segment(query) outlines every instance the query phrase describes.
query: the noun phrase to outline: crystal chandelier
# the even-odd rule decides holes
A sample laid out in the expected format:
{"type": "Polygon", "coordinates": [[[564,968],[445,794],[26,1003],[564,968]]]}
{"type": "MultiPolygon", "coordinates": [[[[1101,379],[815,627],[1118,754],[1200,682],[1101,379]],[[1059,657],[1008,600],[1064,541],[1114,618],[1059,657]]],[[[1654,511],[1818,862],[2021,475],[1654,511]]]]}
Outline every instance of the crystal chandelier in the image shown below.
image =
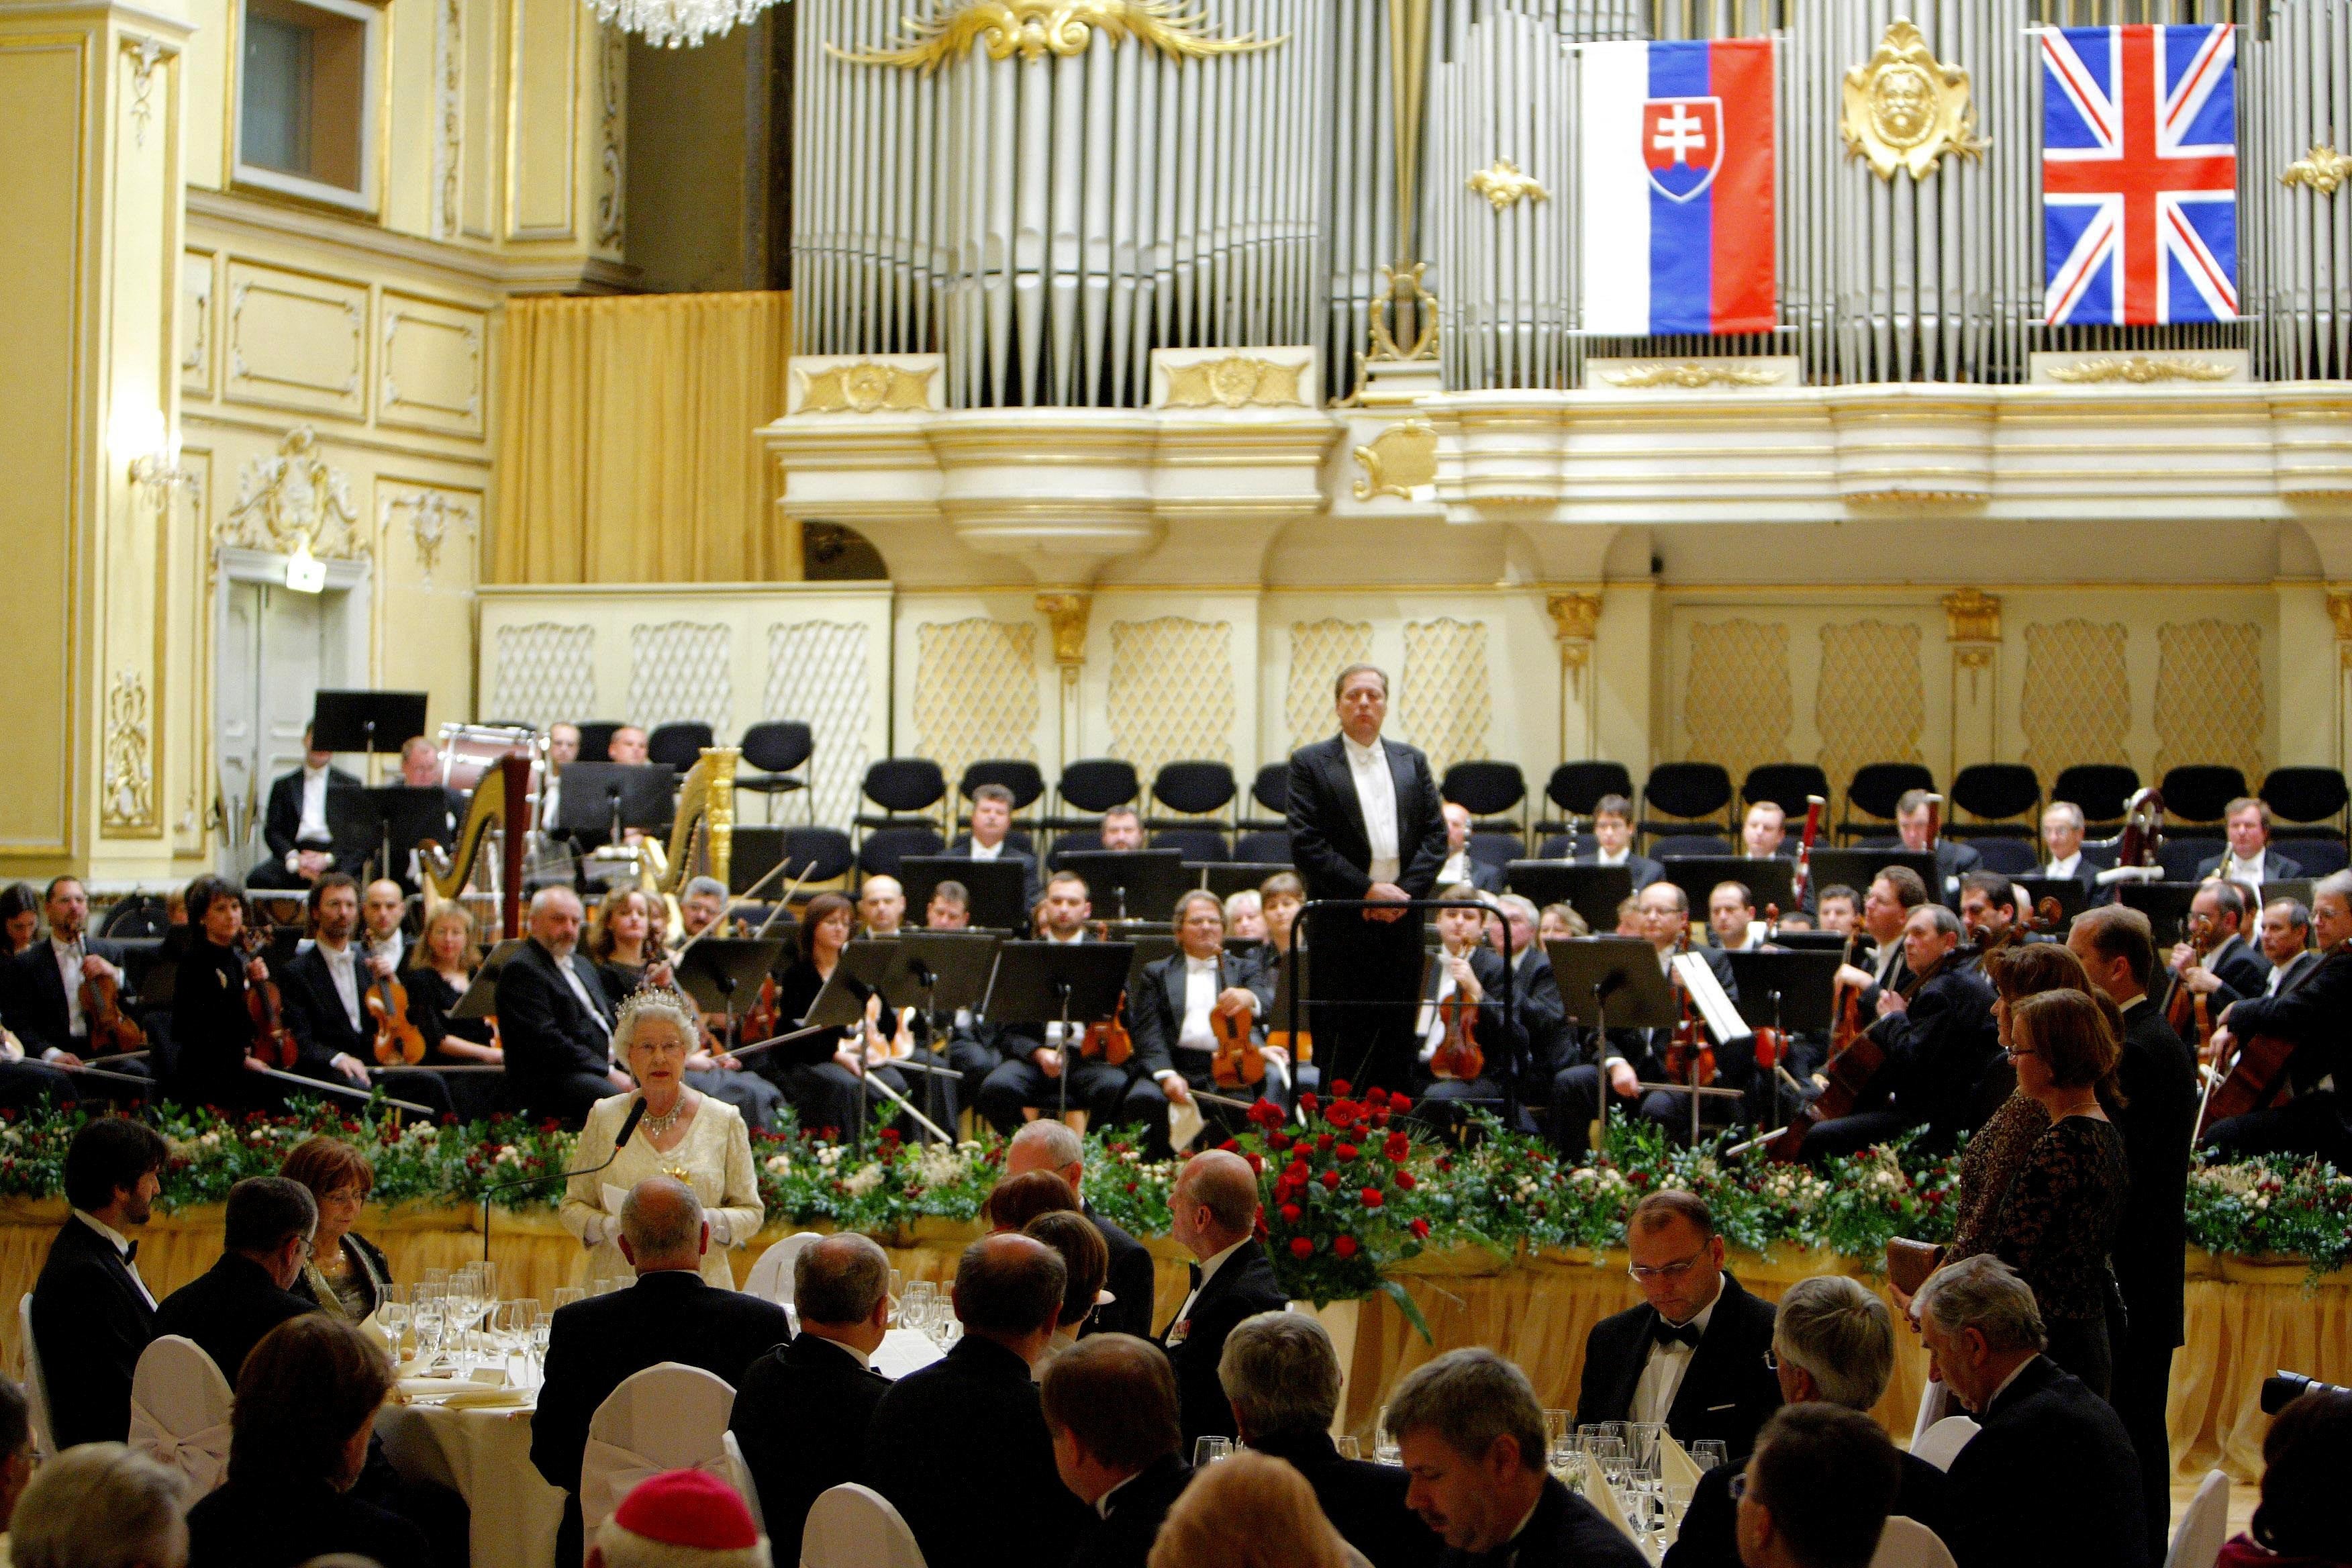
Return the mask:
{"type": "Polygon", "coordinates": [[[709,37],[724,35],[739,23],[749,24],[777,0],[587,0],[600,22],[642,37],[650,44],[671,48],[698,46],[709,37]]]}

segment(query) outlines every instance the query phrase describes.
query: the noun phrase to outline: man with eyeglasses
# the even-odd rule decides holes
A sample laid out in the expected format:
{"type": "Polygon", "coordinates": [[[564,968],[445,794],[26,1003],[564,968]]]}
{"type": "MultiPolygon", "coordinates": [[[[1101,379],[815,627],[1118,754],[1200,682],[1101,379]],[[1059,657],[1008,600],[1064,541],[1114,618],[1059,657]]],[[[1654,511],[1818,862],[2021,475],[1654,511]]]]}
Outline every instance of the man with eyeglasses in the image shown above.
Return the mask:
{"type": "Polygon", "coordinates": [[[1772,1343],[1776,1309],[1742,1288],[1724,1268],[1725,1247],[1705,1202],[1687,1191],[1662,1191],[1648,1195],[1636,1207],[1627,1226],[1631,1272],[1647,1304],[1606,1318],[1590,1331],[1577,1409],[1580,1425],[1622,1421],[1662,1423],[1683,1446],[1707,1439],[1722,1441],[1732,1455],[1748,1453],[1763,1423],[1783,1403],[1779,1379],[1764,1359],[1772,1343]]]}
{"type": "Polygon", "coordinates": [[[156,1313],[154,1333],[185,1336],[205,1351],[233,1386],[248,1352],[268,1332],[283,1321],[320,1309],[290,1289],[309,1258],[317,1225],[317,1205],[308,1188],[282,1177],[253,1177],[234,1184],[226,1199],[223,1254],[208,1271],[163,1300],[156,1313]]]}

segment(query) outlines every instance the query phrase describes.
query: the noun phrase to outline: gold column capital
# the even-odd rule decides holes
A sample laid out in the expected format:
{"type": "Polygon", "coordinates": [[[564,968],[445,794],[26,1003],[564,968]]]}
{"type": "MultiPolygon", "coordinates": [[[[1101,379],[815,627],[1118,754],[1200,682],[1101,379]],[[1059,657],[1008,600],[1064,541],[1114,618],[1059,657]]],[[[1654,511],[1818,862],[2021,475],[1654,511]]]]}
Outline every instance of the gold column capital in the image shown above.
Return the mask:
{"type": "Polygon", "coordinates": [[[2001,635],[2000,623],[2001,601],[1998,596],[1988,595],[1974,587],[1965,587],[1943,598],[1941,603],[1948,618],[1948,637],[1952,642],[2000,642],[2001,635]]]}
{"type": "Polygon", "coordinates": [[[1597,622],[1602,607],[1600,595],[1577,592],[1547,594],[1545,607],[1553,623],[1556,638],[1563,642],[1592,639],[1596,634],[1597,622]]]}
{"type": "Polygon", "coordinates": [[[1055,662],[1068,673],[1083,664],[1092,595],[1084,591],[1063,590],[1037,594],[1034,607],[1049,620],[1055,662]]]}
{"type": "Polygon", "coordinates": [[[2326,610],[2333,625],[2336,638],[2339,641],[2352,642],[2352,589],[2331,588],[2326,594],[2326,610]]]}

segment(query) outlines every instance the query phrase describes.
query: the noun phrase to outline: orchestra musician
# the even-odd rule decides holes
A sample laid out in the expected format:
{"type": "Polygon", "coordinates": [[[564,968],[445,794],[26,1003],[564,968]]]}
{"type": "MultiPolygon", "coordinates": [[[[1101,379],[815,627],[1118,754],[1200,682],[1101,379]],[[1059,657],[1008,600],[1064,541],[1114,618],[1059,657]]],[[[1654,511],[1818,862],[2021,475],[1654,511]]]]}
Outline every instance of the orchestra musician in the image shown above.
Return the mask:
{"type": "MultiPolygon", "coordinates": [[[[481,960],[474,918],[462,903],[448,900],[433,905],[425,919],[422,936],[408,947],[402,979],[429,1047],[425,1059],[427,1066],[493,1067],[504,1064],[491,1019],[451,1016],[471,984],[481,960]]],[[[503,1073],[467,1072],[447,1076],[444,1080],[459,1120],[471,1123],[507,1108],[503,1073]]]]}
{"type": "MultiPolygon", "coordinates": [[[[2322,955],[2310,945],[2311,911],[2303,904],[2292,899],[2275,899],[2263,910],[2260,928],[2260,946],[2269,969],[2258,995],[2273,996],[2294,990],[2318,963],[2322,955]]],[[[2221,1008],[2241,998],[2217,990],[2211,1003],[2221,1008]]]]}
{"type": "Polygon", "coordinates": [[[714,937],[722,933],[710,931],[725,913],[730,900],[726,885],[715,877],[698,876],[688,879],[678,898],[678,921],[673,931],[666,921],[660,945],[674,954],[688,941],[709,931],[714,937]]]}
{"type": "Polygon", "coordinates": [[[864,936],[870,939],[889,938],[899,934],[903,925],[907,901],[903,888],[897,879],[887,876],[874,876],[866,879],[861,887],[857,908],[864,936]]]}
{"type": "Polygon", "coordinates": [[[1787,844],[1786,824],[1787,814],[1780,805],[1769,800],[1759,800],[1749,805],[1742,823],[1742,856],[1749,859],[1794,858],[1794,848],[1787,844]]]}
{"type": "MultiPolygon", "coordinates": [[[[1265,1022],[1275,998],[1272,973],[1225,949],[1223,907],[1213,894],[1194,889],[1180,897],[1173,912],[1179,950],[1144,967],[1127,1004],[1134,1047],[1134,1079],[1121,1101],[1120,1119],[1145,1128],[1147,1159],[1170,1159],[1169,1108],[1195,1103],[1194,1090],[1249,1102],[1273,1093],[1280,1102],[1286,1052],[1264,1046],[1265,1022]],[[1212,1072],[1219,1045],[1215,1017],[1243,1020],[1261,1048],[1265,1072],[1259,1083],[1219,1084],[1212,1072]]],[[[1222,1103],[1201,1103],[1203,1121],[1230,1133],[1244,1125],[1242,1113],[1222,1103]]]]}
{"type": "Polygon", "coordinates": [[[1928,901],[1925,883],[1907,867],[1885,867],[1873,879],[1863,901],[1859,930],[1874,946],[1861,972],[1849,963],[1840,973],[1840,977],[1863,987],[1865,1010],[1875,1006],[1874,990],[1900,990],[1915,973],[1906,966],[1906,932],[1910,913],[1928,901]]]}
{"type": "Polygon", "coordinates": [[[1564,902],[1547,905],[1540,910],[1538,928],[1538,942],[1547,946],[1551,942],[1567,941],[1591,934],[1590,925],[1573,906],[1564,902]]]}
{"type": "Polygon", "coordinates": [[[1763,943],[1765,927],[1757,919],[1752,892],[1746,884],[1732,879],[1717,883],[1710,891],[1708,902],[1708,944],[1716,950],[1725,952],[1752,952],[1763,943]]]}
{"type": "Polygon", "coordinates": [[[1024,907],[1034,907],[1040,895],[1038,866],[1034,856],[1008,842],[1013,806],[1013,792],[1000,784],[989,784],[979,786],[971,795],[970,829],[957,837],[945,852],[948,856],[982,861],[1009,859],[1024,867],[1024,907]]]}
{"type": "Polygon", "coordinates": [[[258,954],[249,959],[236,946],[245,930],[246,910],[241,889],[225,878],[205,875],[192,881],[185,896],[192,929],[197,933],[181,960],[175,977],[171,1032],[177,1047],[175,1072],[169,1097],[182,1103],[233,1110],[273,1107],[278,1100],[271,1082],[245,1069],[264,1065],[249,1058],[255,1027],[247,1000],[247,986],[268,978],[266,965],[258,954]]]}
{"type": "Polygon", "coordinates": [[[961,883],[950,879],[936,884],[925,910],[924,928],[932,931],[965,931],[970,929],[969,889],[961,883]]]}
{"type": "Polygon", "coordinates": [[[2200,862],[2197,874],[2200,880],[2219,876],[2250,888],[2257,898],[2263,884],[2298,878],[2302,866],[2268,847],[2272,817],[2268,804],[2255,797],[2242,797],[2228,803],[2224,818],[2229,845],[2228,851],[2200,862]]]}
{"type": "MultiPolygon", "coordinates": [[[[1129,1068],[1080,1055],[1086,1026],[1073,1022],[1066,1037],[1060,1022],[1003,1024],[998,1039],[1003,1060],[984,1079],[974,1105],[980,1115],[1003,1134],[1016,1132],[1024,1121],[1058,1109],[1063,1103],[1062,1076],[1068,1075],[1067,1100],[1073,1122],[1083,1115],[1104,1126],[1117,1121],[1129,1085],[1129,1068]]],[[[1049,879],[1042,903],[1042,940],[1062,944],[1087,942],[1092,913],[1089,891],[1083,879],[1064,871],[1049,879]]]]}
{"type": "Polygon", "coordinates": [[[2242,997],[2263,994],[2270,963],[2244,935],[2256,898],[2240,882],[2213,878],[2203,882],[2193,896],[2188,918],[2188,939],[2172,946],[2166,962],[2175,984],[2209,998],[2209,1013],[2242,997]]]}
{"type": "Polygon", "coordinates": [[[1816,898],[1817,912],[1822,931],[1850,938],[1860,926],[1864,897],[1851,888],[1839,883],[1820,889],[1816,898]]]}
{"type": "MultiPolygon", "coordinates": [[[[1002,1026],[976,1016],[970,1007],[960,1007],[950,1023],[945,1056],[959,1075],[957,1104],[978,1110],[981,1091],[989,1075],[1003,1063],[1002,1026]]],[[[959,931],[970,930],[969,889],[951,879],[936,883],[925,911],[923,930],[935,931],[959,931]]]]}
{"type": "MultiPolygon", "coordinates": [[[[1486,915],[1478,909],[1446,908],[1434,911],[1440,947],[1425,960],[1420,1007],[1415,1016],[1416,1056],[1412,1089],[1415,1118],[1441,1132],[1456,1130],[1465,1121],[1462,1111],[1472,1105],[1500,1112],[1504,1080],[1525,1055],[1520,1047],[1525,1037],[1506,1035],[1501,998],[1505,984],[1503,961],[1483,943],[1486,915]],[[1481,1073],[1471,1079],[1440,1075],[1440,1055],[1448,1035],[1444,1004],[1455,997],[1472,1010],[1467,1026],[1483,1058],[1481,1073]]],[[[1439,888],[1439,899],[1476,900],[1479,891],[1465,881],[1439,888]]]]}
{"type": "Polygon", "coordinates": [[[1560,906],[1574,923],[1562,925],[1558,939],[1543,934],[1544,917],[1524,895],[1506,893],[1488,900],[1494,911],[1486,920],[1486,941],[1499,954],[1502,949],[1501,928],[1507,927],[1514,1013],[1524,1045],[1523,1103],[1539,1103],[1548,1096],[1550,1073],[1570,1064],[1574,1040],[1567,1022],[1565,1005],[1544,942],[1590,933],[1574,928],[1582,924],[1572,910],[1560,906]]]}
{"type": "Polygon", "coordinates": [[[2207,1130],[2204,1143],[2226,1160],[2277,1152],[2317,1156],[2343,1168],[2352,1168],[2352,1134],[2347,1134],[2338,1078],[2352,1071],[2352,871],[2339,871],[2322,879],[2315,889],[2311,925],[2324,957],[2292,991],[2239,1001],[2223,1013],[2212,1041],[2217,1060],[2226,1060],[2241,1042],[2265,1036],[2291,1043],[2285,1071],[2294,1095],[2284,1103],[2223,1120],[2207,1130]]]}
{"type": "Polygon", "coordinates": [[[41,918],[42,900],[27,883],[14,882],[0,889],[0,959],[13,958],[31,949],[37,936],[41,918]]]}
{"type": "MultiPolygon", "coordinates": [[[[1867,1034],[1887,1059],[1852,1114],[1818,1122],[1806,1139],[1803,1152],[1809,1162],[1853,1152],[1916,1127],[1927,1129],[1926,1146],[1948,1150],[1961,1134],[1977,1129],[2015,1088],[1991,1016],[1994,995],[1990,983],[1962,955],[1960,921],[1949,909],[1923,900],[1909,910],[1903,927],[1901,966],[1905,977],[1899,988],[1882,984],[1864,995],[1864,1008],[1875,1016],[1867,1034]]],[[[1902,868],[1887,868],[1873,884],[1872,900],[1879,899],[1881,885],[1902,868]]]]}
{"type": "MultiPolygon", "coordinates": [[[[395,972],[390,958],[362,955],[353,941],[359,923],[358,889],[352,878],[331,870],[314,882],[308,899],[312,941],[284,965],[279,979],[286,1006],[286,1019],[301,1050],[294,1072],[364,1090],[373,1086],[369,1063],[373,1059],[375,1025],[362,997],[376,981],[392,979],[395,972]]],[[[387,1093],[427,1106],[436,1118],[454,1110],[446,1085],[437,1075],[421,1068],[384,1068],[379,1076],[387,1093]]],[[[408,1020],[422,1025],[416,999],[408,998],[408,1020]]]]}
{"type": "Polygon", "coordinates": [[[1628,867],[1635,895],[1664,877],[1664,869],[1660,862],[1633,851],[1634,818],[1632,802],[1622,795],[1607,795],[1596,803],[1591,828],[1597,847],[1590,854],[1572,856],[1572,864],[1628,867]]]}
{"type": "Polygon", "coordinates": [[[1141,819],[1135,808],[1129,805],[1115,805],[1106,811],[1100,820],[1098,834],[1102,849],[1116,852],[1135,852],[1145,848],[1146,839],[1141,819]]]}
{"type": "Polygon", "coordinates": [[[2019,920],[2019,903],[2014,885],[2001,873],[1979,869],[1962,875],[1959,884],[1958,912],[1966,940],[1979,954],[1975,961],[1981,969],[1985,953],[2003,941],[2019,920]]]}
{"type": "Polygon", "coordinates": [[[1227,931],[1230,937],[1263,945],[1266,939],[1266,926],[1261,896],[1255,889],[1243,889],[1234,892],[1224,900],[1223,910],[1227,931]]]}
{"type": "Polygon", "coordinates": [[[1473,821],[1465,806],[1448,801],[1441,805],[1446,830],[1446,858],[1436,878],[1437,886],[1465,883],[1480,893],[1500,893],[1504,885],[1500,869],[1479,861],[1468,852],[1473,821]]]}
{"type": "Polygon", "coordinates": [[[562,775],[563,769],[578,759],[581,739],[578,725],[560,721],[549,725],[546,733],[546,766],[538,805],[538,824],[542,845],[555,838],[555,826],[561,816],[562,775]]]}
{"type": "MultiPolygon", "coordinates": [[[[865,1128],[859,1106],[890,1101],[864,1089],[859,1080],[869,1072],[901,1094],[907,1093],[907,1078],[884,1064],[892,1054],[900,1019],[896,1012],[881,1005],[878,995],[869,1000],[865,1017],[838,1030],[761,1054],[761,1073],[782,1090],[806,1129],[829,1129],[845,1140],[862,1142],[865,1128]]],[[[854,906],[839,893],[826,892],[813,898],[803,910],[795,932],[797,954],[777,982],[776,1009],[780,1027],[789,1030],[803,1023],[851,939],[854,906]]]]}
{"type": "Polygon", "coordinates": [[[1376,906],[1429,898],[1446,856],[1446,830],[1434,775],[1423,752],[1382,736],[1391,690],[1386,672],[1367,663],[1343,668],[1333,684],[1338,734],[1294,752],[1289,759],[1287,816],[1293,859],[1309,901],[1362,901],[1372,907],[1325,911],[1313,917],[1307,935],[1317,953],[1313,989],[1316,997],[1347,1003],[1313,1008],[1312,1026],[1323,1070],[1330,1078],[1404,1093],[1412,1086],[1416,1058],[1412,1007],[1419,984],[1422,921],[1409,911],[1376,906]]]}
{"type": "MultiPolygon", "coordinates": [[[[1929,792],[1916,789],[1905,792],[1897,800],[1896,817],[1900,846],[1905,852],[1916,854],[1929,852],[1930,818],[1934,808],[1929,792]]],[[[1933,847],[1943,883],[1941,891],[1948,894],[1957,890],[1958,877],[1981,866],[1981,856],[1974,847],[1946,836],[1939,836],[1933,847]]]]}
{"type": "Polygon", "coordinates": [[[117,987],[119,1005],[131,1007],[122,964],[124,950],[121,944],[88,934],[89,900],[83,883],[70,876],[60,876],[48,883],[43,900],[49,928],[47,940],[36,942],[12,960],[5,977],[0,977],[0,1015],[19,1040],[27,1058],[62,1068],[91,1064],[142,1079],[149,1075],[143,1062],[100,1059],[90,1040],[90,1022],[81,995],[86,983],[104,979],[117,987]]]}
{"type": "Polygon", "coordinates": [[[2038,874],[2046,878],[2075,879],[2088,891],[2096,888],[2098,869],[2083,851],[2086,820],[2079,805],[2070,802],[2053,800],[2042,813],[2040,836],[2047,856],[2038,874]]]}
{"type": "Polygon", "coordinates": [[[273,781],[265,813],[264,837],[271,857],[247,873],[247,885],[257,889],[303,889],[331,868],[356,873],[374,847],[374,813],[361,780],[332,764],[332,753],[311,746],[311,729],[305,725],[303,766],[273,781]]]}
{"type": "Polygon", "coordinates": [[[606,760],[615,764],[637,766],[649,764],[648,738],[645,730],[634,724],[624,724],[614,731],[607,742],[606,760]]]}
{"type": "Polygon", "coordinates": [[[361,936],[369,956],[387,958],[396,970],[403,964],[407,944],[404,926],[408,911],[408,900],[397,881],[381,878],[368,883],[361,892],[361,936]]]}
{"type": "Polygon", "coordinates": [[[420,734],[404,742],[399,760],[402,784],[411,789],[439,789],[445,803],[444,843],[454,842],[458,826],[463,822],[469,805],[465,793],[446,786],[443,784],[441,753],[433,740],[420,734]]]}

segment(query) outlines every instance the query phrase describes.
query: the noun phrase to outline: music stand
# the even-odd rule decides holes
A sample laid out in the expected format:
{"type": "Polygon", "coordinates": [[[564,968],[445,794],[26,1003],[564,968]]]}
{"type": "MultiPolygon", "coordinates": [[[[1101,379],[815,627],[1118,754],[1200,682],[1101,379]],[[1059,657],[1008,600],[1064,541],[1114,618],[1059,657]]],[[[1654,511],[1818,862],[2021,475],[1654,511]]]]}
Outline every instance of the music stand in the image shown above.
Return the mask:
{"type": "Polygon", "coordinates": [[[674,966],[674,980],[703,1013],[724,1013],[728,1021],[726,1046],[733,1047],[739,1015],[736,1005],[739,994],[757,998],[761,982],[782,958],[788,945],[782,939],[726,939],[712,937],[698,941],[674,966]]]}
{"type": "Polygon", "coordinates": [[[1849,938],[1833,931],[1793,931],[1785,930],[1771,939],[1773,946],[1799,952],[1823,952],[1843,954],[1849,938]]]}
{"type": "Polygon", "coordinates": [[[1793,889],[1793,862],[1777,858],[1757,859],[1728,856],[1671,856],[1663,859],[1664,879],[1685,891],[1694,918],[1705,921],[1713,888],[1727,880],[1748,888],[1757,920],[1769,904],[1787,913],[1796,907],[1793,889]]]}
{"type": "Polygon", "coordinates": [[[1558,860],[1521,859],[1508,862],[1506,868],[1506,889],[1528,898],[1540,909],[1549,904],[1566,902],[1580,915],[1596,933],[1614,932],[1619,905],[1633,895],[1632,870],[1625,866],[1579,865],[1558,860]]]}
{"type": "Polygon", "coordinates": [[[1180,896],[1198,884],[1187,872],[1181,849],[1148,849],[1137,851],[1069,851],[1057,858],[1057,872],[1075,875],[1085,880],[1096,915],[1110,919],[1165,920],[1180,896]]]}
{"type": "Polygon", "coordinates": [[[1866,895],[1870,884],[1885,867],[1903,866],[1919,875],[1932,902],[1944,903],[1946,895],[1937,857],[1930,853],[1914,853],[1900,849],[1829,848],[1817,844],[1811,857],[1811,885],[1816,903],[1822,889],[1840,885],[1852,888],[1859,895],[1866,895]]]}
{"type": "Polygon", "coordinates": [[[1843,959],[1838,952],[1764,950],[1727,953],[1738,994],[1737,1005],[1743,1018],[1753,1027],[1768,1026],[1792,1032],[1819,1032],[1831,1026],[1833,978],[1843,959]]]}
{"type": "Polygon", "coordinates": [[[447,850],[455,850],[447,796],[442,785],[416,786],[395,784],[370,788],[368,792],[379,819],[379,862],[377,875],[393,879],[409,891],[415,890],[404,848],[412,854],[422,841],[429,839],[447,850]]]}
{"type": "Polygon", "coordinates": [[[982,1011],[992,1023],[1061,1023],[1063,1069],[1059,1077],[1062,1115],[1066,1116],[1069,1079],[1079,1052],[1071,1028],[1115,1017],[1125,987],[1132,954],[1130,943],[1011,941],[1003,943],[982,1011]]]}
{"type": "Polygon", "coordinates": [[[2079,879],[2070,877],[2021,876],[2010,879],[2018,897],[2021,915],[2039,905],[2042,898],[2056,898],[2061,909],[2061,930],[2090,905],[2090,892],[2079,879]]]}
{"type": "Polygon", "coordinates": [[[2147,916],[2159,956],[2173,943],[2188,940],[2187,919],[2192,900],[2202,884],[2189,881],[2124,882],[2118,884],[2118,900],[2126,907],[2137,909],[2147,916]]]}
{"type": "Polygon", "coordinates": [[[338,752],[358,752],[369,755],[372,777],[374,754],[397,754],[410,740],[424,734],[429,693],[416,691],[342,690],[317,690],[310,722],[312,750],[338,752]]]}
{"type": "Polygon", "coordinates": [[[898,873],[909,911],[926,910],[940,882],[953,879],[967,888],[970,925],[1021,933],[1030,931],[1026,868],[1019,860],[978,861],[953,856],[909,856],[901,860],[898,873]]]}
{"type": "MultiPolygon", "coordinates": [[[[909,929],[890,939],[858,939],[844,949],[843,965],[861,983],[882,994],[887,1005],[894,1008],[915,1007],[924,1014],[935,1040],[946,1037],[939,1021],[963,1008],[977,1008],[987,988],[1003,939],[993,932],[933,932],[909,929]]],[[[937,1121],[937,1079],[957,1075],[952,1068],[905,1061],[889,1064],[924,1075],[925,1116],[937,1121]]]]}
{"type": "Polygon", "coordinates": [[[2313,900],[2315,879],[2299,878],[2268,882],[2262,885],[2260,891],[2261,905],[2266,907],[2274,900],[2287,899],[2301,903],[2307,910],[2313,900]]]}
{"type": "Polygon", "coordinates": [[[730,897],[740,897],[761,883],[783,858],[785,828],[739,825],[732,830],[729,876],[730,897]]]}
{"type": "Polygon", "coordinates": [[[501,940],[486,954],[466,993],[449,1011],[450,1017],[472,1019],[492,1017],[496,1013],[495,989],[499,974],[524,946],[529,938],[501,940]]]}
{"type": "Polygon", "coordinates": [[[1679,1008],[1664,973],[1659,968],[1656,950],[1645,939],[1605,935],[1545,942],[1562,996],[1567,1021],[1595,1029],[1596,1100],[1605,1147],[1610,1088],[1605,1068],[1607,1013],[1613,1008],[1620,1014],[1619,1026],[1637,1028],[1669,1027],[1679,1021],[1679,1008]]]}
{"type": "Polygon", "coordinates": [[[613,841],[614,804],[618,803],[620,828],[652,833],[667,826],[673,815],[677,771],[667,765],[576,762],[566,767],[559,800],[557,831],[592,848],[613,841]]]}
{"type": "Polygon", "coordinates": [[[1202,889],[1215,894],[1222,901],[1238,892],[1257,890],[1267,879],[1276,874],[1294,870],[1293,867],[1286,863],[1245,862],[1184,862],[1184,870],[1189,874],[1198,873],[1202,889]]]}
{"type": "Polygon", "coordinates": [[[1127,983],[1130,990],[1139,984],[1145,968],[1150,964],[1170,957],[1180,951],[1180,940],[1171,932],[1136,932],[1123,935],[1120,939],[1133,949],[1127,983]]]}

